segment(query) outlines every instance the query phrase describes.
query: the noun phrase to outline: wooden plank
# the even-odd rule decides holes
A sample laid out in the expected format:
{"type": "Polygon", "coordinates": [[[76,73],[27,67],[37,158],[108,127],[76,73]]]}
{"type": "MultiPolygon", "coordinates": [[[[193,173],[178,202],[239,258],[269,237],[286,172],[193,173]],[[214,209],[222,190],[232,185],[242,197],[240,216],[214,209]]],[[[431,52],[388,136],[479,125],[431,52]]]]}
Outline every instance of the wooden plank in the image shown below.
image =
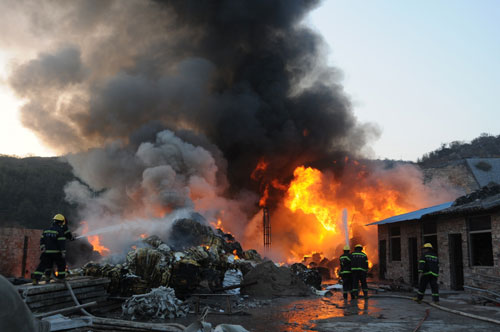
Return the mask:
{"type": "MultiPolygon", "coordinates": [[[[24,300],[27,304],[44,300],[48,299],[71,296],[69,290],[65,290],[61,291],[47,293],[43,293],[34,295],[30,295],[24,300]]],[[[98,285],[91,287],[84,287],[75,289],[74,292],[76,294],[80,294],[98,291],[108,294],[106,288],[102,285],[98,285]]]]}
{"type": "MultiPolygon", "coordinates": [[[[31,309],[37,308],[50,305],[55,304],[66,302],[73,302],[71,295],[66,296],[54,298],[46,298],[42,300],[40,300],[36,302],[29,303],[28,306],[31,309]]],[[[106,298],[107,294],[101,291],[93,291],[95,292],[91,292],[80,294],[76,297],[80,302],[80,300],[89,298],[94,297],[102,297],[106,298]]]]}
{"type": "Polygon", "coordinates": [[[88,303],[75,306],[71,307],[44,313],[34,315],[36,318],[41,319],[41,318],[55,315],[59,314],[68,313],[72,312],[77,311],[82,308],[85,308],[97,305],[97,302],[93,301],[88,303]]]}
{"type": "MultiPolygon", "coordinates": [[[[19,292],[24,299],[29,295],[33,295],[38,294],[47,293],[65,290],[66,288],[65,284],[61,283],[52,283],[50,284],[34,286],[33,285],[29,286],[24,285],[17,287],[19,292]]],[[[96,278],[98,279],[78,280],[74,281],[68,280],[68,281],[73,289],[98,285],[106,285],[110,283],[110,279],[104,278],[96,278]]]]}
{"type": "MultiPolygon", "coordinates": [[[[73,306],[76,304],[72,301],[70,302],[63,302],[43,307],[32,309],[30,310],[34,313],[43,313],[73,306]]],[[[94,301],[100,303],[106,301],[106,298],[102,297],[94,297],[92,298],[84,299],[79,303],[84,304],[89,303],[94,301]]]]}
{"type": "Polygon", "coordinates": [[[120,328],[124,327],[129,328],[143,329],[151,331],[177,332],[184,331],[185,327],[184,328],[179,324],[171,323],[171,324],[141,323],[142,322],[128,321],[115,319],[95,317],[93,319],[94,324],[98,325],[102,325],[115,326],[116,328],[120,328]]]}
{"type": "Polygon", "coordinates": [[[77,328],[86,326],[90,326],[92,323],[92,317],[80,317],[71,319],[59,314],[58,315],[47,317],[42,320],[46,321],[50,323],[50,331],[59,331],[77,328]]]}
{"type": "Polygon", "coordinates": [[[148,329],[142,329],[130,327],[120,327],[109,325],[105,325],[97,324],[93,323],[92,327],[92,331],[110,331],[137,332],[149,332],[152,330],[148,329]]]}

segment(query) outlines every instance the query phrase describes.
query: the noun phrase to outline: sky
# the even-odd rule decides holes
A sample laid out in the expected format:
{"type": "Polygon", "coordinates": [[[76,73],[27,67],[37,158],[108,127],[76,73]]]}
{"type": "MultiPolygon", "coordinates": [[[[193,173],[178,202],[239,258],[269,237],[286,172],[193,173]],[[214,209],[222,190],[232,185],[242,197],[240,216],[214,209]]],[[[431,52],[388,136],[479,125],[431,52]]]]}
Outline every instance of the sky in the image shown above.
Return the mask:
{"type": "MultiPolygon", "coordinates": [[[[500,122],[496,119],[500,96],[500,1],[492,0],[470,1],[451,0],[395,1],[327,0],[307,18],[306,23],[321,33],[328,46],[328,62],[343,72],[343,83],[346,93],[351,97],[354,111],[359,120],[376,124],[381,132],[380,138],[371,144],[374,158],[414,160],[446,143],[454,141],[469,141],[483,133],[500,135],[500,122]]],[[[24,102],[17,99],[5,84],[10,62],[24,60],[35,55],[23,50],[22,56],[12,45],[10,49],[0,48],[0,154],[23,156],[33,155],[48,156],[55,154],[42,145],[32,133],[22,127],[18,118],[18,108],[24,102]]]]}

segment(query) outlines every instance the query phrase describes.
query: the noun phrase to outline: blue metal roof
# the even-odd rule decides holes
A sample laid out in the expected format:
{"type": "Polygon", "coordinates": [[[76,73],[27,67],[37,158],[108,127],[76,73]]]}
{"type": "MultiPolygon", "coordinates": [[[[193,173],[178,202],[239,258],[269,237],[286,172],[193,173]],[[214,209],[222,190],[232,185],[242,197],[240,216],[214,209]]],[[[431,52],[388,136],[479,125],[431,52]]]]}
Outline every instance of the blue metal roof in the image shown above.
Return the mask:
{"type": "Polygon", "coordinates": [[[368,224],[366,225],[378,225],[405,221],[412,220],[418,220],[423,216],[435,212],[451,207],[453,203],[453,201],[442,204],[433,206],[407,213],[395,216],[376,222],[368,224]]]}

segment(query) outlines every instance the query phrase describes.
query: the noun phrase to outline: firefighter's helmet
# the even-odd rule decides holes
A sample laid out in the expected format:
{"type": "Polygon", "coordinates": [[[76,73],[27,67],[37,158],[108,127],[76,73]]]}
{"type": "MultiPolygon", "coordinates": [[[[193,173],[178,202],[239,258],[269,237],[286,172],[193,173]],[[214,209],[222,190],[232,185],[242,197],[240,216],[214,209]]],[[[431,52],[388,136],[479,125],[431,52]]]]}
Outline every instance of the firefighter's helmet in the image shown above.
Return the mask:
{"type": "Polygon", "coordinates": [[[363,248],[363,245],[359,244],[358,244],[354,246],[356,247],[354,248],[363,248]]]}
{"type": "Polygon", "coordinates": [[[65,218],[62,214],[56,214],[53,218],[54,221],[58,222],[62,222],[64,223],[66,219],[65,218]]]}
{"type": "Polygon", "coordinates": [[[432,249],[433,247],[431,243],[425,243],[423,246],[423,248],[428,248],[432,249]]]}
{"type": "Polygon", "coordinates": [[[349,245],[345,245],[343,249],[345,251],[349,251],[350,250],[350,246],[349,245]]]}

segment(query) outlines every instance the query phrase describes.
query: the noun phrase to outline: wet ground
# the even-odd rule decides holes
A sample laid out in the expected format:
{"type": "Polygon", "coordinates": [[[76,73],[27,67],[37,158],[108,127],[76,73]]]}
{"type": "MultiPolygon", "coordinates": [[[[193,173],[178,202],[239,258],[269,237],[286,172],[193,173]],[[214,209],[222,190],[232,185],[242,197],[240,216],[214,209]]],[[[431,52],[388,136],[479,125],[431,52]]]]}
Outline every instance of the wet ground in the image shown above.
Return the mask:
{"type": "MultiPolygon", "coordinates": [[[[419,304],[410,300],[374,296],[370,298],[344,302],[340,293],[334,293],[333,297],[283,298],[278,298],[257,307],[246,309],[247,315],[209,315],[206,320],[215,326],[222,323],[238,324],[253,332],[276,331],[284,332],[315,331],[333,331],[337,332],[352,331],[367,332],[386,331],[413,331],[425,315],[426,309],[429,309],[429,316],[423,323],[419,331],[440,331],[445,332],[466,331],[470,332],[479,331],[500,331],[500,326],[491,323],[483,322],[443,311],[425,304],[419,304]]],[[[465,302],[466,297],[459,295],[441,299],[441,305],[446,307],[500,320],[500,307],[473,306],[465,302]]],[[[175,321],[188,326],[194,319],[193,314],[175,321]]],[[[406,293],[401,295],[410,296],[406,293]]]]}

